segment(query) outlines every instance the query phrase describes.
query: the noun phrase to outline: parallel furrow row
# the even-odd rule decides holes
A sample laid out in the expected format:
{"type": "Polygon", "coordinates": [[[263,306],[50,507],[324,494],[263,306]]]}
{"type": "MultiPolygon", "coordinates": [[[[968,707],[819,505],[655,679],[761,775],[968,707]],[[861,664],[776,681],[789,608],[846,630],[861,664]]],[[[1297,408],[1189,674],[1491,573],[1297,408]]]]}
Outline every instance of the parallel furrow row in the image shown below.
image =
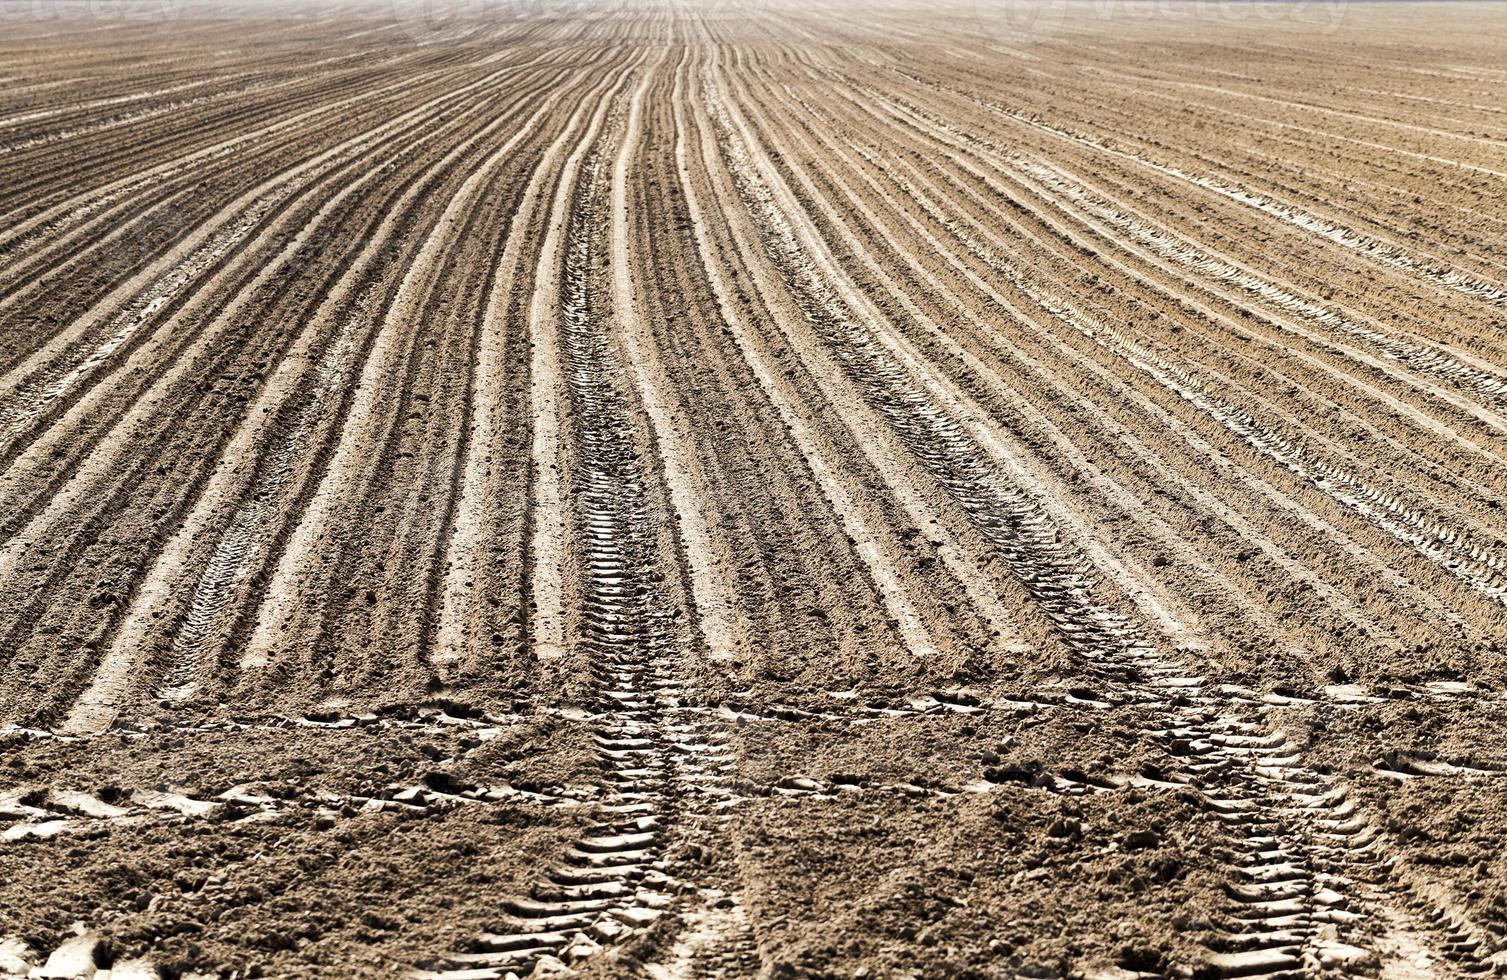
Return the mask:
{"type": "MultiPolygon", "coordinates": [[[[1386,878],[1380,838],[1364,818],[1354,816],[1343,789],[1314,776],[1260,714],[1235,714],[1221,697],[1203,694],[1203,681],[1159,653],[1132,621],[1101,600],[1093,571],[1040,503],[1004,479],[981,446],[908,374],[876,330],[853,317],[801,241],[721,101],[713,99],[705,111],[716,123],[730,168],[774,266],[779,269],[809,321],[874,407],[994,546],[1073,651],[1143,703],[1165,711],[1164,726],[1146,733],[1181,760],[1181,772],[1236,837],[1236,879],[1230,890],[1238,906],[1212,954],[1212,965],[1227,975],[1281,975],[1298,968],[1334,968],[1374,961],[1374,954],[1345,940],[1360,940],[1358,922],[1404,914],[1403,888],[1386,878]],[[1375,874],[1375,886],[1352,884],[1375,874]]],[[[1443,954],[1477,965],[1472,946],[1438,935],[1443,954]]]]}

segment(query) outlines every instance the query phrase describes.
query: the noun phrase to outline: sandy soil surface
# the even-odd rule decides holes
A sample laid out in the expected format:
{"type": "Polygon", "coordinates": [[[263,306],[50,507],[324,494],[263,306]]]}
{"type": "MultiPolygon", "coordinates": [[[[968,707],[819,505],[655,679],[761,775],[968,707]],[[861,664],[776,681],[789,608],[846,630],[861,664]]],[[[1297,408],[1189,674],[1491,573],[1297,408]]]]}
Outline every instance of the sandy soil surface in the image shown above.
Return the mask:
{"type": "Polygon", "coordinates": [[[1429,977],[1507,972],[1507,71],[1507,12],[1489,5],[955,3],[938,7],[693,3],[392,7],[114,10],[82,3],[0,17],[0,978],[404,977],[479,980],[532,977],[1429,977]]]}

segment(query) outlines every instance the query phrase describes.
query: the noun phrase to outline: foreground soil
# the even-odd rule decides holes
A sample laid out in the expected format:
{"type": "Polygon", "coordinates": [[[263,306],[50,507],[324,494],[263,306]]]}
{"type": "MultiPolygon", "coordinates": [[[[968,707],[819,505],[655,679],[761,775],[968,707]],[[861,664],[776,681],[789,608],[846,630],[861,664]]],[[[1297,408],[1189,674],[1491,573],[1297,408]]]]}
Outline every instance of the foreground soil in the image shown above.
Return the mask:
{"type": "Polygon", "coordinates": [[[239,10],[4,18],[0,68],[0,977],[1085,977],[1424,977],[1507,973],[1507,512],[1507,80],[1502,9],[1467,4],[1107,6],[976,2],[930,10],[716,3],[298,16],[239,10]]]}

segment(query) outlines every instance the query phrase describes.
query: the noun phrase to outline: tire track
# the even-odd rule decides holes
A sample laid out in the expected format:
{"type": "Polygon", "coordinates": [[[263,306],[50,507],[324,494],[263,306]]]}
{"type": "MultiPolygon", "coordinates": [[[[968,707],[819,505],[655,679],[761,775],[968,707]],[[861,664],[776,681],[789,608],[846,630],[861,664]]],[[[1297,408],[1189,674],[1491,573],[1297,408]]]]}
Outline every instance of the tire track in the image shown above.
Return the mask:
{"type": "MultiPolygon", "coordinates": [[[[1472,536],[1428,514],[1427,510],[1394,493],[1371,488],[1355,473],[1319,459],[1293,441],[1217,395],[1211,400],[1202,383],[1180,371],[1182,378],[1174,384],[1165,373],[1152,373],[1154,380],[1196,406],[1242,440],[1388,534],[1411,547],[1478,592],[1497,603],[1507,602],[1503,561],[1490,547],[1471,540],[1472,536]]],[[[1027,292],[1049,315],[1065,318],[1064,300],[1047,297],[991,254],[990,265],[1007,274],[1012,283],[1027,292]]],[[[1067,314],[1065,321],[1084,337],[1102,346],[1124,335],[1099,323],[1088,328],[1067,314]]],[[[1062,185],[1061,190],[1083,192],[1055,170],[1042,165],[1021,164],[1025,173],[1047,183],[1062,185]]],[[[1147,362],[1131,357],[1129,362],[1144,372],[1147,362]]],[[[1110,348],[1124,359],[1127,350],[1110,348]]],[[[1163,242],[1160,236],[1149,236],[1153,242],[1163,242]]]]}
{"type": "MultiPolygon", "coordinates": [[[[1018,437],[1034,447],[1047,439],[1055,456],[1065,461],[1072,473],[1088,475],[1097,493],[1106,497],[1116,512],[1130,516],[1138,527],[1159,525],[1160,519],[1140,501],[1142,492],[1107,474],[1081,452],[1050,417],[1041,414],[1025,394],[1040,386],[1051,386],[1073,401],[1087,418],[1098,413],[1082,396],[1062,385],[1062,370],[1042,363],[1025,351],[1021,338],[996,328],[999,310],[1022,323],[1031,323],[1031,315],[986,284],[943,243],[936,240],[902,207],[892,206],[894,212],[918,238],[921,248],[908,249],[897,246],[903,239],[892,222],[878,217],[833,167],[821,177],[835,185],[833,201],[843,213],[857,213],[880,241],[890,243],[894,258],[916,272],[910,281],[938,294],[942,303],[934,316],[941,322],[965,323],[974,335],[962,331],[957,341],[965,350],[998,354],[1005,362],[973,363],[962,378],[976,377],[987,386],[1007,391],[1009,402],[993,411],[1029,418],[1032,427],[1018,437]],[[987,302],[980,308],[965,302],[960,291],[942,285],[952,277],[961,277],[987,302]],[[1008,380],[1009,361],[1024,361],[1028,373],[1024,382],[1008,380]],[[939,256],[947,264],[941,269],[923,264],[921,256],[939,256]]],[[[1159,463],[1155,452],[1115,424],[1097,419],[1096,424],[1109,426],[1116,439],[1111,451],[1119,455],[1127,446],[1168,475],[1178,493],[1189,492],[1187,482],[1159,463]]],[[[817,160],[829,154],[845,165],[844,172],[857,174],[881,201],[886,195],[840,147],[829,143],[815,150],[797,135],[802,150],[817,160]]],[[[906,182],[897,185],[928,217],[955,231],[955,223],[939,216],[927,198],[906,182]]],[[[1180,529],[1169,525],[1162,533],[1166,548],[1186,552],[1180,529]]],[[[888,166],[860,145],[854,151],[870,166],[889,175],[888,166]]],[[[1225,514],[1218,502],[1203,494],[1198,499],[1204,510],[1225,514]]],[[[1187,560],[1213,578],[1224,574],[1191,556],[1187,560]]],[[[816,110],[793,93],[786,94],[815,116],[816,110]]],[[[1281,632],[1274,623],[1264,627],[1268,635],[1281,632]]],[[[1065,356],[1063,349],[1051,346],[1050,356],[1065,356]]],[[[824,121],[823,125],[848,126],[848,121],[824,121]]],[[[1249,525],[1235,517],[1235,525],[1250,531],[1249,525]]],[[[1099,367],[1092,361],[1081,364],[1087,371],[1099,367]]],[[[1231,584],[1223,587],[1237,593],[1241,587],[1231,584]]],[[[795,124],[787,124],[783,131],[790,132],[795,124]]],[[[1376,625],[1361,618],[1371,630],[1376,625]]],[[[1186,642],[1198,645],[1191,637],[1186,642]]]]}
{"type": "MultiPolygon", "coordinates": [[[[453,529],[446,546],[445,572],[441,583],[435,649],[430,659],[443,676],[454,672],[471,657],[480,638],[473,627],[479,617],[486,529],[492,526],[486,516],[495,505],[492,489],[500,463],[494,436],[502,422],[500,381],[505,374],[500,337],[509,300],[528,253],[526,237],[552,176],[576,174],[583,149],[592,142],[609,99],[605,80],[579,105],[532,174],[507,236],[481,326],[482,336],[471,382],[473,421],[459,487],[453,529]],[[587,134],[563,162],[561,156],[585,115],[587,105],[596,106],[587,134]]],[[[534,656],[550,660],[563,654],[563,624],[558,582],[562,563],[558,551],[563,521],[558,469],[557,342],[548,319],[558,304],[563,223],[553,218],[564,213],[572,184],[562,176],[554,186],[549,220],[542,233],[528,314],[531,352],[531,406],[534,423],[530,513],[535,524],[532,587],[534,656]]]]}
{"type": "MultiPolygon", "coordinates": [[[[306,457],[317,426],[339,396],[358,354],[357,329],[369,316],[374,296],[369,292],[358,300],[312,369],[312,395],[265,464],[265,472],[254,494],[236,511],[199,578],[183,623],[175,636],[167,680],[157,697],[170,702],[187,700],[195,691],[205,648],[248,571],[248,561],[254,549],[266,546],[271,526],[278,516],[275,506],[296,475],[301,461],[306,457]]],[[[129,637],[132,633],[129,620],[121,632],[129,637]]]]}
{"type": "Polygon", "coordinates": [[[1415,550],[1476,591],[1499,604],[1507,606],[1507,574],[1502,561],[1491,549],[1480,545],[1402,497],[1374,489],[1350,472],[1315,457],[1300,445],[1208,389],[1199,378],[1136,345],[1123,333],[1100,322],[1086,322],[1065,300],[1042,297],[1044,307],[1060,317],[1086,337],[1107,348],[1171,392],[1188,401],[1258,451],[1374,525],[1415,550]]]}
{"type": "MultiPolygon", "coordinates": [[[[936,216],[937,222],[961,240],[990,270],[1001,271],[1007,271],[1010,265],[1001,258],[1001,249],[1010,250],[1010,246],[995,240],[996,247],[983,246],[975,241],[965,231],[958,231],[957,222],[946,216],[936,216]]],[[[1014,201],[1007,193],[987,176],[967,164],[960,164],[961,169],[990,188],[990,191],[1006,201],[1014,201]]],[[[985,201],[974,191],[962,187],[954,181],[949,181],[972,201],[985,208],[991,208],[996,206],[985,201]]],[[[1010,277],[1010,282],[1027,293],[1030,297],[1029,287],[1018,273],[1010,277]]],[[[915,188],[907,186],[903,189],[921,205],[923,210],[928,207],[924,195],[916,196],[915,188]]],[[[961,143],[936,130],[935,137],[943,142],[961,149],[961,143]]],[[[985,237],[993,238],[988,229],[978,224],[977,231],[985,237]]],[[[1062,232],[1057,226],[1047,220],[1047,226],[1054,231],[1062,232]]],[[[1076,241],[1069,237],[1064,237],[1064,241],[1071,245],[1076,241]]],[[[1034,304],[1036,299],[1031,299],[1034,304]]],[[[1452,530],[1449,534],[1455,534],[1452,530]]],[[[1012,223],[1010,219],[1006,221],[1012,223]]]]}
{"type": "MultiPolygon", "coordinates": [[[[1354,472],[1318,459],[1293,441],[1217,396],[1212,402],[1202,393],[1195,397],[1193,391],[1202,391],[1203,385],[1185,374],[1180,386],[1170,383],[1165,376],[1152,375],[1163,385],[1193,404],[1248,443],[1386,533],[1414,549],[1498,605],[1507,602],[1503,560],[1488,546],[1471,540],[1473,536],[1429,514],[1428,510],[1398,494],[1374,489],[1354,472]]],[[[1070,194],[1078,188],[1052,169],[1033,170],[1031,164],[1024,164],[1025,173],[1070,194]]],[[[1119,337],[1118,332],[1102,327],[1085,332],[1081,325],[1074,328],[1098,343],[1119,337]]],[[[1061,307],[1047,303],[1048,312],[1060,313],[1061,307]]]]}
{"type": "MultiPolygon", "coordinates": [[[[1211,951],[1211,966],[1223,975],[1278,974],[1306,963],[1333,969],[1366,958],[1368,952],[1344,940],[1359,937],[1355,921],[1331,912],[1347,902],[1364,903],[1363,922],[1401,920],[1404,932],[1422,934],[1430,928],[1416,914],[1404,915],[1407,904],[1395,882],[1343,894],[1334,887],[1377,867],[1378,838],[1352,815],[1342,788],[1331,786],[1303,767],[1296,753],[1276,754],[1287,742],[1260,718],[1232,715],[1220,698],[1203,695],[1203,680],[1162,657],[1131,621],[1102,602],[1091,567],[1066,539],[1045,507],[1013,485],[992,467],[987,454],[889,355],[872,330],[854,320],[806,252],[730,119],[730,102],[709,98],[703,109],[717,123],[730,167],[773,262],[799,298],[806,315],[871,401],[1001,553],[1011,571],[1055,623],[1064,640],[1083,660],[1114,678],[1137,699],[1166,710],[1166,727],[1147,733],[1175,754],[1191,759],[1183,768],[1214,813],[1225,813],[1241,848],[1231,892],[1238,907],[1220,948],[1211,951]],[[1274,908],[1288,920],[1271,929],[1274,908]]],[[[1449,956],[1475,961],[1449,934],[1442,939],[1449,956]]]]}
{"type": "MultiPolygon", "coordinates": [[[[556,320],[563,305],[560,294],[564,256],[565,215],[574,190],[574,185],[564,179],[556,185],[551,217],[541,247],[528,314],[531,349],[530,378],[530,409],[533,420],[530,469],[529,556],[526,577],[530,611],[528,627],[532,653],[541,661],[555,660],[565,655],[565,546],[567,531],[561,463],[562,371],[556,320]]],[[[563,164],[563,174],[578,175],[582,160],[601,127],[606,109],[618,91],[616,86],[600,104],[584,137],[563,164]]],[[[452,642],[460,627],[451,626],[443,632],[452,642]]]]}
{"type": "MultiPolygon", "coordinates": [[[[656,353],[654,344],[639,315],[630,261],[626,181],[626,149],[614,168],[612,221],[613,243],[612,280],[614,312],[618,320],[623,351],[645,411],[677,521],[677,536],[686,560],[698,627],[712,662],[746,660],[748,645],[745,624],[736,607],[728,577],[697,493],[706,484],[682,416],[671,407],[667,393],[673,385],[656,353]]],[[[637,133],[636,104],[629,133],[637,133]]]]}
{"type": "MultiPolygon", "coordinates": [[[[961,344],[910,296],[870,254],[841,214],[825,199],[804,174],[797,172],[795,179],[801,183],[802,200],[812,200],[852,254],[905,313],[908,320],[920,326],[924,332],[918,342],[886,333],[884,341],[894,354],[916,371],[931,393],[966,425],[973,437],[1003,457],[1023,459],[1004,448],[1007,440],[1017,442],[970,393],[939,379],[947,369],[934,366],[944,358],[919,352],[937,347],[994,387],[998,379],[973,351],[961,344]]],[[[1133,599],[1146,617],[1156,622],[1171,635],[1192,640],[1181,611],[1174,611],[1175,602],[1164,590],[1160,594],[1137,587],[1147,579],[1139,570],[1133,571],[1099,541],[1086,539],[1083,545],[1096,563],[1112,572],[1120,582],[1132,583],[1133,599]]],[[[840,285],[841,298],[869,316],[880,317],[877,306],[851,281],[840,285]]],[[[1037,488],[1052,483],[1042,467],[1024,460],[1012,474],[1020,484],[1037,488]]],[[[820,231],[802,221],[802,234],[811,248],[819,247],[820,231]]],[[[801,204],[783,190],[787,203],[787,214],[801,214],[801,204]]],[[[841,269],[845,262],[827,253],[823,258],[841,269]]],[[[1074,526],[1087,526],[1080,512],[1073,517],[1074,526]]],[[[787,152],[781,149],[774,155],[789,160],[787,152]]],[[[865,206],[853,199],[860,214],[865,206]]],[[[749,129],[747,139],[755,139],[749,129]]]]}
{"type": "MultiPolygon", "coordinates": [[[[1373,390],[1374,397],[1402,412],[1441,434],[1450,433],[1447,427],[1442,427],[1432,419],[1426,418],[1411,407],[1397,402],[1380,390],[1373,390]]],[[[989,193],[1014,205],[1020,204],[1016,197],[987,175],[983,175],[971,166],[964,164],[960,168],[989,189],[989,193]]],[[[1027,210],[1030,214],[1069,246],[1081,250],[1084,246],[1074,235],[1062,228],[1061,224],[1033,210],[1027,210]]],[[[942,142],[969,153],[960,137],[950,135],[936,124],[925,121],[917,116],[913,116],[924,131],[942,142]]],[[[1200,305],[1195,305],[1195,312],[1201,312],[1212,321],[1233,330],[1234,335],[1244,338],[1255,336],[1220,315],[1200,305]]],[[[1473,443],[1464,443],[1479,452],[1482,458],[1496,464],[1496,457],[1473,443]]],[[[1187,296],[1181,296],[1165,289],[1156,289],[1176,302],[1185,302],[1187,296]]],[[[1116,259],[1106,258],[1105,262],[1115,268],[1123,268],[1116,259]]],[[[1480,492],[1484,499],[1492,495],[1489,488],[1482,486],[1480,492]]],[[[1313,362],[1317,369],[1325,372],[1326,366],[1322,362],[1313,362]]],[[[1370,389],[1369,385],[1355,378],[1355,383],[1365,389],[1370,389]]],[[[1143,280],[1127,268],[1125,272],[1135,280],[1143,280]]],[[[1303,359],[1306,364],[1312,358],[1306,354],[1295,354],[1303,359]]],[[[996,163],[995,166],[1001,167],[1001,172],[1011,172],[1002,164],[996,163]]],[[[1417,449],[1407,449],[1397,446],[1404,451],[1418,453],[1417,449]]],[[[1392,440],[1386,433],[1379,433],[1385,439],[1392,440]]],[[[1456,439],[1463,439],[1463,436],[1452,436],[1456,439]]],[[[1050,201],[1050,196],[1046,196],[1046,201],[1050,201]]],[[[1154,283],[1147,283],[1155,288],[1154,283]]],[[[1292,348],[1281,348],[1288,351],[1292,348]]],[[[1341,374],[1336,377],[1347,377],[1341,374]]]]}
{"type": "MultiPolygon", "coordinates": [[[[1202,512],[1218,515],[1245,540],[1256,542],[1276,564],[1320,593],[1331,607],[1343,611],[1350,620],[1374,638],[1384,635],[1376,623],[1282,552],[1247,520],[1164,463],[1150,446],[1119,426],[1102,419],[1114,437],[1144,463],[1156,469],[1179,494],[1193,494],[1202,512]]],[[[1081,413],[1091,416],[1102,413],[1102,409],[1060,382],[1064,372],[1029,355],[1016,338],[1005,336],[982,319],[989,311],[977,312],[958,297],[949,293],[957,308],[987,340],[986,344],[1011,359],[1021,359],[1033,373],[1032,384],[1052,386],[1073,402],[1081,413]]],[[[1007,271],[994,250],[974,239],[957,221],[942,212],[931,198],[903,176],[895,174],[889,164],[859,147],[856,152],[871,166],[893,181],[896,188],[928,218],[956,238],[969,254],[993,271],[1007,271]]],[[[1023,323],[1034,322],[1030,313],[981,280],[946,244],[937,240],[909,213],[897,207],[896,212],[932,253],[944,259],[950,274],[959,275],[993,306],[1023,323]]],[[[1070,359],[1072,369],[1099,376],[1112,389],[1120,386],[1095,360],[1079,357],[1071,347],[1055,345],[1049,354],[1070,359]]],[[[1092,466],[1060,431],[1053,437],[1054,448],[1080,468],[1092,472],[1092,466]]],[[[1141,526],[1157,522],[1133,495],[1115,495],[1141,526]]],[[[1167,547],[1176,551],[1184,548],[1177,527],[1167,527],[1167,547]]],[[[1278,636],[1284,631],[1275,622],[1261,618],[1263,635],[1278,636]]],[[[1206,575],[1223,579],[1225,572],[1205,564],[1206,575]]],[[[907,163],[898,160],[895,165],[911,172],[916,180],[924,179],[907,163]]],[[[1244,587],[1227,581],[1221,587],[1236,595],[1244,587]]],[[[918,275],[935,280],[935,274],[915,264],[918,275]]],[[[1008,281],[1024,291],[1023,279],[1016,274],[1008,281]]],[[[1210,453],[1210,448],[1194,439],[1200,452],[1210,453]]],[[[875,193],[883,196],[886,192],[870,182],[875,193]]],[[[1041,424],[1050,431],[1056,428],[1046,419],[1041,424]]],[[[1198,566],[1203,560],[1189,557],[1188,562],[1198,566]]]]}
{"type": "MultiPolygon", "coordinates": [[[[1271,538],[1233,508],[1168,463],[1158,462],[1159,455],[1139,440],[1130,446],[1162,474],[1168,487],[1182,494],[1193,494],[1202,512],[1217,515],[1244,541],[1254,542],[1277,567],[1321,596],[1327,607],[1340,613],[1373,643],[1396,648],[1397,639],[1327,582],[1317,577],[1307,565],[1290,557],[1271,538]]],[[[912,178],[891,174],[897,189],[990,271],[999,274],[1028,297],[1036,298],[1037,313],[1046,313],[1049,323],[1058,320],[1057,305],[1038,300],[1043,294],[1002,257],[1004,246],[975,220],[951,216],[909,179],[924,180],[924,176],[908,165],[902,165],[912,178]],[[989,238],[987,244],[975,234],[989,238]]],[[[1221,459],[1224,472],[1235,469],[1221,454],[1176,418],[1123,383],[1094,359],[1082,355],[1069,345],[1056,345],[1056,353],[1069,359],[1072,369],[1100,378],[1111,391],[1123,393],[1203,456],[1221,459]]],[[[945,244],[923,234],[923,240],[996,305],[1025,322],[1035,322],[1028,308],[1018,306],[976,277],[945,244]]],[[[1268,497],[1278,509],[1296,510],[1298,506],[1252,475],[1242,472],[1240,476],[1258,496],[1268,497]]],[[[1345,539],[1352,548],[1356,547],[1339,529],[1304,511],[1304,521],[1321,535],[1345,539]]],[[[1045,364],[1036,366],[1044,383],[1062,374],[1045,364]]],[[[1282,632],[1275,622],[1264,625],[1264,635],[1275,636],[1282,632]]],[[[876,158],[869,163],[888,175],[889,167],[876,158]]],[[[1243,587],[1231,582],[1226,588],[1238,595],[1243,587]]],[[[1010,342],[1001,336],[995,343],[1005,348],[1010,342]]]]}
{"type": "MultiPolygon", "coordinates": [[[[969,219],[978,233],[994,242],[994,247],[980,244],[968,231],[961,229],[953,218],[937,212],[935,205],[929,203],[927,197],[910,184],[901,181],[900,189],[913,200],[941,226],[958,239],[989,271],[1007,274],[1007,281],[1030,297],[1030,304],[1054,319],[1058,314],[1054,304],[1041,305],[1041,291],[1030,285],[1018,271],[1012,271],[1011,265],[1000,257],[1012,250],[1010,246],[995,239],[989,229],[978,223],[977,219],[969,219]]],[[[1360,546],[1330,524],[1311,515],[1304,514],[1304,519],[1316,532],[1346,543],[1347,553],[1356,553],[1360,546]]],[[[1420,592],[1419,596],[1428,602],[1432,613],[1451,623],[1459,623],[1459,617],[1439,603],[1432,594],[1420,592]]],[[[1169,424],[1203,454],[1220,455],[1169,417],[1169,424]]],[[[985,285],[978,283],[981,293],[1021,317],[1029,319],[1028,315],[985,285]]],[[[1398,581],[1399,585],[1412,589],[1414,585],[1397,575],[1389,564],[1378,559],[1371,562],[1377,571],[1398,581]]],[[[997,214],[993,205],[956,182],[951,183],[984,210],[980,213],[997,214]]],[[[1294,506],[1269,487],[1260,491],[1284,509],[1290,509],[1294,506]]],[[[1326,601],[1338,608],[1346,608],[1346,602],[1329,588],[1322,588],[1326,601]]],[[[1366,623],[1364,629],[1374,635],[1375,624],[1361,616],[1351,607],[1348,613],[1356,623],[1366,623]]],[[[962,168],[991,187],[996,186],[965,163],[962,168]]],[[[946,254],[946,247],[923,235],[923,240],[929,241],[929,247],[946,254]]],[[[1233,469],[1233,464],[1225,463],[1226,467],[1240,473],[1242,479],[1251,480],[1250,471],[1233,469]]],[[[902,165],[911,171],[917,180],[925,180],[914,167],[901,161],[902,165]]],[[[1260,535],[1248,530],[1244,535],[1260,541],[1260,535]]],[[[1090,361],[1084,363],[1092,370],[1103,370],[1090,361]]],[[[1300,579],[1306,577],[1301,569],[1297,569],[1300,579]]]]}
{"type": "Polygon", "coordinates": [[[669,847],[678,830],[686,792],[677,777],[715,757],[715,743],[696,742],[697,724],[677,722],[673,715],[685,692],[675,667],[678,642],[673,610],[663,589],[662,555],[652,523],[649,482],[641,464],[628,392],[630,371],[612,330],[625,314],[613,304],[610,318],[600,311],[620,298],[617,287],[601,298],[597,257],[606,246],[620,260],[624,217],[609,218],[615,245],[600,242],[601,210],[625,207],[625,165],[639,138],[638,112],[654,72],[640,68],[642,75],[629,105],[609,189],[600,148],[580,160],[580,175],[564,236],[560,294],[560,362],[570,408],[571,457],[576,460],[573,531],[581,543],[582,577],[572,653],[585,657],[593,679],[593,730],[603,781],[601,816],[526,898],[502,901],[507,933],[485,933],[466,951],[440,958],[414,974],[426,978],[484,978],[563,969],[648,927],[674,904],[669,847]]]}

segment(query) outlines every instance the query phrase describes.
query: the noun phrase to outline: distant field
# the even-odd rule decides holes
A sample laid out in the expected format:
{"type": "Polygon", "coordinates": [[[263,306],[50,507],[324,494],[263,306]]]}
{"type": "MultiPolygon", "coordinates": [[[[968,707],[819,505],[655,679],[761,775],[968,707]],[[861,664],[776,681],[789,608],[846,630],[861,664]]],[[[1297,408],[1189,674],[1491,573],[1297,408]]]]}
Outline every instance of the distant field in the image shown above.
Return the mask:
{"type": "Polygon", "coordinates": [[[514,5],[478,1],[393,11],[0,4],[0,976],[348,976],[505,977],[1427,977],[1507,971],[1507,8],[1464,4],[972,2],[947,8],[786,3],[514,5]]]}

